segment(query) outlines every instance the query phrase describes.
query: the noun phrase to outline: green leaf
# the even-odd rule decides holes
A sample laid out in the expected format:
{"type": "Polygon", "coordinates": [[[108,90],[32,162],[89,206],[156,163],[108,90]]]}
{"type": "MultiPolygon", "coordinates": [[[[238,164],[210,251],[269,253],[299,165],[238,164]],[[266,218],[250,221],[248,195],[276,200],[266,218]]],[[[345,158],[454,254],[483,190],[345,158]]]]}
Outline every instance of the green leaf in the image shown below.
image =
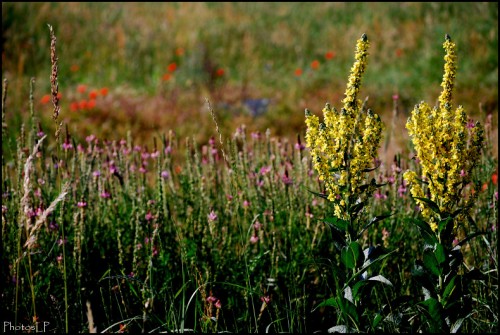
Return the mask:
{"type": "Polygon", "coordinates": [[[457,287],[455,284],[455,280],[456,282],[457,275],[453,277],[447,285],[443,293],[442,299],[444,307],[446,308],[446,306],[448,299],[453,293],[456,289],[457,287]]]}
{"type": "Polygon", "coordinates": [[[412,218],[408,218],[403,221],[407,223],[412,223],[416,225],[419,229],[421,233],[422,236],[427,244],[433,245],[438,242],[437,238],[435,234],[427,222],[418,219],[412,218]]]}
{"type": "Polygon", "coordinates": [[[336,217],[331,217],[323,219],[323,222],[327,223],[328,225],[333,226],[342,231],[347,231],[349,226],[349,222],[345,220],[340,219],[336,217]]]}
{"type": "Polygon", "coordinates": [[[422,201],[428,205],[434,212],[440,215],[441,215],[441,212],[438,205],[433,201],[429,199],[422,197],[415,197],[413,198],[422,201]]]}
{"type": "Polygon", "coordinates": [[[438,263],[441,264],[445,262],[446,258],[445,250],[443,246],[443,245],[438,243],[436,246],[434,253],[435,256],[438,263]]]}
{"type": "Polygon", "coordinates": [[[355,305],[348,300],[344,298],[339,298],[338,300],[338,304],[343,314],[349,317],[349,318],[356,326],[356,328],[360,328],[358,326],[359,322],[359,318],[355,305]]]}
{"type": "Polygon", "coordinates": [[[338,302],[336,297],[332,297],[322,302],[315,307],[312,311],[313,312],[317,309],[323,307],[332,307],[339,308],[338,302]]]}
{"type": "Polygon", "coordinates": [[[350,269],[353,269],[361,265],[362,265],[364,256],[361,246],[356,242],[351,242],[351,244],[347,247],[343,248],[341,254],[341,259],[345,266],[350,269]]]}
{"type": "Polygon", "coordinates": [[[423,257],[423,261],[426,268],[429,271],[433,274],[437,276],[441,275],[441,269],[434,253],[431,249],[426,249],[424,252],[423,257]]]}
{"type": "Polygon", "coordinates": [[[362,280],[358,282],[353,286],[352,291],[353,298],[356,300],[360,300],[361,297],[362,299],[362,293],[368,288],[370,288],[374,286],[375,282],[372,281],[372,282],[366,280],[362,280]]]}
{"type": "Polygon", "coordinates": [[[358,278],[359,275],[365,272],[368,268],[377,263],[388,257],[393,253],[399,251],[399,247],[398,249],[393,250],[390,252],[382,255],[374,260],[370,262],[365,262],[361,268],[353,275],[346,281],[345,286],[347,286],[353,279],[358,278]]]}
{"type": "Polygon", "coordinates": [[[350,212],[353,216],[358,214],[365,205],[365,202],[361,202],[354,205],[349,208],[349,214],[350,212]]]}
{"type": "Polygon", "coordinates": [[[380,322],[381,320],[382,322],[383,317],[382,315],[377,313],[374,319],[373,319],[371,327],[372,327],[372,331],[373,329],[374,331],[380,322]]]}
{"type": "Polygon", "coordinates": [[[434,331],[441,331],[442,329],[443,321],[441,317],[443,314],[442,307],[440,303],[437,299],[433,298],[430,298],[418,304],[424,306],[431,319],[433,323],[430,328],[434,331]]]}

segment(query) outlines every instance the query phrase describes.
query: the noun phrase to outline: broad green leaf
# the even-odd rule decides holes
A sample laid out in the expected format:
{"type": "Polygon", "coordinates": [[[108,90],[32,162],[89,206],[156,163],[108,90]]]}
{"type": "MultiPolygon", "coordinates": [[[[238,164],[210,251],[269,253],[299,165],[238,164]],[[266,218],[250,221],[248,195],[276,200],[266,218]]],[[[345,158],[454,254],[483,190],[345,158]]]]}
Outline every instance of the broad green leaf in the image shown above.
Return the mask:
{"type": "Polygon", "coordinates": [[[356,242],[352,242],[349,246],[342,249],[341,256],[342,261],[347,268],[352,269],[353,269],[361,265],[362,265],[364,256],[361,246],[356,242]]]}
{"type": "Polygon", "coordinates": [[[434,322],[431,328],[435,331],[441,331],[442,329],[443,321],[441,317],[443,314],[442,306],[438,300],[434,298],[430,298],[418,304],[424,306],[429,315],[434,322]]]}
{"type": "Polygon", "coordinates": [[[411,223],[416,225],[419,229],[424,239],[428,244],[433,245],[438,242],[437,238],[435,234],[427,222],[417,219],[412,218],[408,218],[403,221],[406,223],[411,223]]]}
{"type": "Polygon", "coordinates": [[[457,287],[455,284],[455,283],[457,276],[454,276],[447,285],[443,293],[442,299],[443,303],[443,304],[446,308],[446,303],[448,299],[453,293],[456,289],[457,287]]]}
{"type": "Polygon", "coordinates": [[[346,232],[349,226],[349,222],[345,220],[340,219],[336,217],[330,217],[328,218],[323,219],[323,222],[327,223],[327,224],[335,227],[340,230],[346,232]]]}
{"type": "Polygon", "coordinates": [[[431,249],[426,249],[424,252],[423,257],[423,261],[426,268],[428,270],[433,274],[437,276],[441,275],[441,270],[437,261],[436,257],[431,249]]]}
{"type": "Polygon", "coordinates": [[[434,253],[435,257],[439,264],[441,264],[445,262],[446,258],[445,250],[442,244],[438,243],[436,246],[434,253]]]}
{"type": "Polygon", "coordinates": [[[323,307],[328,307],[328,306],[332,307],[339,308],[338,302],[336,297],[331,297],[317,305],[312,311],[313,312],[317,309],[323,307]]]}
{"type": "Polygon", "coordinates": [[[365,272],[368,268],[377,263],[388,257],[392,254],[400,250],[398,249],[400,248],[391,251],[391,252],[384,254],[370,262],[371,263],[365,262],[363,265],[360,270],[359,270],[347,280],[345,285],[348,285],[353,279],[358,278],[359,275],[365,272]]]}
{"type": "Polygon", "coordinates": [[[360,281],[359,281],[353,286],[352,291],[353,298],[356,300],[360,300],[360,298],[362,298],[361,294],[366,290],[364,289],[370,287],[374,286],[375,282],[371,282],[366,280],[362,280],[360,281]]]}
{"type": "Polygon", "coordinates": [[[372,322],[372,330],[375,330],[378,325],[380,322],[381,320],[382,322],[383,317],[382,315],[377,313],[375,317],[372,322]]]}
{"type": "Polygon", "coordinates": [[[355,305],[348,300],[344,298],[339,298],[338,301],[339,306],[343,314],[349,317],[349,318],[356,326],[358,329],[359,319],[359,318],[355,305]]]}
{"type": "Polygon", "coordinates": [[[429,199],[422,197],[415,197],[413,198],[422,201],[428,205],[435,213],[440,214],[441,214],[441,212],[438,205],[433,201],[429,199]]]}

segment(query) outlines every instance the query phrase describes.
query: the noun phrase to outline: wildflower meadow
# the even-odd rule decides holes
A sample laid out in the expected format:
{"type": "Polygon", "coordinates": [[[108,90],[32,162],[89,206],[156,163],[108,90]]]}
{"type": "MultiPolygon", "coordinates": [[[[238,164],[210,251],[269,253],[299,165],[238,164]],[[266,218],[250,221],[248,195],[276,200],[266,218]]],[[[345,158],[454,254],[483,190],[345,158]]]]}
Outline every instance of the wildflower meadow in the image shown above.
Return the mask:
{"type": "MultiPolygon", "coordinates": [[[[10,106],[12,82],[4,77],[2,93],[2,143],[1,318],[2,332],[95,333],[319,333],[498,333],[498,165],[496,121],[491,114],[477,116],[466,108],[455,88],[462,60],[459,43],[450,32],[436,35],[433,44],[440,56],[438,73],[432,74],[441,84],[432,101],[425,95],[409,111],[404,124],[398,128],[396,118],[401,100],[398,94],[392,95],[392,122],[381,116],[382,105],[367,98],[362,88],[370,81],[369,68],[378,66],[371,58],[382,37],[365,30],[346,42],[350,56],[341,92],[331,92],[334,99],[299,110],[303,130],[290,137],[277,135],[270,127],[260,130],[242,122],[229,132],[216,94],[202,101],[207,118],[183,120],[209,136],[181,136],[172,128],[136,136],[134,126],[100,130],[97,125],[80,124],[79,116],[97,114],[104,119],[107,107],[118,101],[112,87],[79,82],[68,95],[60,87],[64,74],[77,73],[82,66],[60,56],[60,29],[50,23],[39,28],[50,42],[43,46],[50,80],[46,91],[40,91],[35,77],[28,80],[24,114],[10,106]],[[408,134],[399,141],[401,148],[383,156],[384,147],[399,131],[408,134]]],[[[176,80],[185,48],[173,48],[174,56],[157,76],[162,85],[176,80]]],[[[213,63],[208,84],[215,92],[230,70],[213,63]]],[[[269,101],[255,99],[246,102],[250,114],[257,118],[269,108],[269,101]]],[[[328,48],[322,60],[310,59],[307,72],[318,71],[337,56],[328,48]]],[[[305,68],[289,68],[292,77],[304,76],[305,68]]],[[[182,91],[177,92],[170,99],[181,99],[182,91]]]]}

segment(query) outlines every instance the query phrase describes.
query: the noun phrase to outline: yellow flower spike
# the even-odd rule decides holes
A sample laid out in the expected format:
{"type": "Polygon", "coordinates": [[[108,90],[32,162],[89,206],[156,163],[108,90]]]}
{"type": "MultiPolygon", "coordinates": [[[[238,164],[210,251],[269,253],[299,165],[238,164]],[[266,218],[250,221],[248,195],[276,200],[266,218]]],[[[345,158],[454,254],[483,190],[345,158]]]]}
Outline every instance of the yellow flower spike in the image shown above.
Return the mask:
{"type": "Polygon", "coordinates": [[[359,188],[365,181],[366,177],[364,171],[372,167],[382,136],[383,125],[379,116],[370,110],[364,112],[362,102],[357,98],[361,86],[362,76],[366,69],[369,43],[367,37],[364,33],[356,43],[355,62],[351,68],[344,97],[342,101],[342,108],[338,111],[327,103],[323,109],[323,124],[307,110],[306,113],[306,145],[310,148],[314,167],[323,181],[330,201],[334,202],[335,216],[342,219],[349,219],[347,209],[354,200],[359,198],[359,188]]]}
{"type": "MultiPolygon", "coordinates": [[[[469,131],[467,127],[467,116],[462,106],[452,110],[452,97],[457,68],[456,46],[451,40],[450,36],[446,35],[443,47],[446,53],[444,58],[445,62],[443,80],[441,85],[443,89],[439,97],[439,105],[431,109],[424,101],[415,106],[411,116],[406,123],[406,127],[411,138],[421,166],[421,177],[417,176],[415,172],[406,172],[403,177],[410,185],[410,192],[415,197],[424,197],[425,192],[417,178],[428,179],[428,184],[424,187],[430,194],[430,199],[436,203],[442,212],[450,214],[455,210],[456,206],[463,207],[460,186],[469,182],[472,170],[478,162],[483,140],[483,131],[480,123],[469,131]]],[[[417,199],[416,201],[422,210],[422,215],[430,224],[432,229],[436,231],[439,217],[429,208],[427,204],[417,199]]]]}

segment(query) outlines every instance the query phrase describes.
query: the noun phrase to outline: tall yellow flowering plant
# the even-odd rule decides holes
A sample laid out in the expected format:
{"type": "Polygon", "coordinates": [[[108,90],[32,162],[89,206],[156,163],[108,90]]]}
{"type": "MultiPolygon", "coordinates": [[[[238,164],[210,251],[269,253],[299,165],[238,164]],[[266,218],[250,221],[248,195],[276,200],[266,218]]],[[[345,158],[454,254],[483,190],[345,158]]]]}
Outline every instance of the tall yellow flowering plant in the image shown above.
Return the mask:
{"type": "Polygon", "coordinates": [[[319,179],[324,181],[328,200],[334,202],[335,216],[340,219],[349,220],[349,208],[353,206],[355,202],[360,200],[359,195],[369,188],[372,192],[374,187],[368,187],[361,185],[365,179],[365,173],[371,170],[380,144],[383,125],[379,116],[370,110],[366,111],[358,97],[362,76],[366,68],[369,44],[367,37],[365,33],[357,42],[354,65],[352,66],[344,99],[342,100],[343,106],[340,111],[327,103],[323,110],[324,122],[320,122],[318,117],[312,114],[306,108],[306,146],[310,148],[314,167],[319,175],[319,179]]]}
{"type": "Polygon", "coordinates": [[[456,208],[462,201],[462,189],[471,181],[472,171],[478,162],[483,142],[483,128],[478,122],[473,125],[468,125],[468,118],[462,106],[452,110],[452,96],[457,66],[456,46],[447,34],[443,46],[446,52],[443,81],[441,85],[443,90],[439,98],[439,105],[432,108],[425,102],[416,105],[406,125],[413,143],[421,169],[421,176],[413,171],[405,171],[404,178],[411,186],[411,193],[421,209],[424,219],[429,223],[432,230],[436,232],[440,221],[455,214],[457,223],[463,221],[467,214],[467,210],[473,205],[474,197],[470,197],[461,207],[463,210],[456,208]],[[425,197],[427,189],[429,197],[425,197]]]}
{"type": "Polygon", "coordinates": [[[351,69],[345,96],[342,102],[343,106],[339,111],[327,103],[323,110],[324,121],[320,122],[319,118],[306,110],[306,146],[309,147],[314,167],[325,186],[327,194],[317,194],[333,203],[334,217],[326,218],[322,220],[330,226],[334,243],[340,253],[341,266],[334,267],[336,295],[328,299],[317,306],[331,306],[340,311],[344,324],[335,326],[339,329],[356,331],[356,332],[373,330],[379,320],[373,324],[367,316],[367,306],[370,295],[365,293],[371,290],[376,282],[392,286],[391,282],[381,275],[375,275],[373,266],[397,250],[387,253],[380,247],[369,247],[363,250],[359,241],[365,229],[391,215],[381,215],[365,222],[360,214],[374,190],[382,185],[377,185],[374,178],[368,180],[367,173],[377,168],[375,160],[380,143],[383,127],[380,117],[369,109],[365,109],[358,96],[361,85],[362,76],[366,68],[369,44],[367,36],[363,34],[361,38],[357,41],[354,64],[351,69]]]}
{"type": "Polygon", "coordinates": [[[416,260],[412,276],[422,287],[425,300],[417,304],[418,309],[426,314],[430,332],[455,332],[465,319],[470,317],[473,305],[469,289],[469,281],[482,278],[479,270],[464,271],[460,269],[463,262],[463,257],[460,249],[462,245],[474,237],[486,233],[476,230],[454,246],[453,242],[455,228],[467,219],[472,222],[469,211],[474,201],[474,195],[465,201],[462,197],[463,188],[471,181],[472,171],[478,162],[483,143],[483,127],[478,123],[469,125],[467,116],[462,106],[452,109],[452,95],[456,70],[456,47],[447,34],[443,46],[446,52],[443,81],[441,85],[443,90],[439,98],[439,105],[432,108],[425,102],[416,105],[406,125],[414,145],[421,171],[418,176],[414,171],[405,171],[404,178],[410,185],[412,195],[421,209],[424,220],[416,219],[407,219],[419,227],[426,243],[423,249],[422,260],[416,260]]]}

